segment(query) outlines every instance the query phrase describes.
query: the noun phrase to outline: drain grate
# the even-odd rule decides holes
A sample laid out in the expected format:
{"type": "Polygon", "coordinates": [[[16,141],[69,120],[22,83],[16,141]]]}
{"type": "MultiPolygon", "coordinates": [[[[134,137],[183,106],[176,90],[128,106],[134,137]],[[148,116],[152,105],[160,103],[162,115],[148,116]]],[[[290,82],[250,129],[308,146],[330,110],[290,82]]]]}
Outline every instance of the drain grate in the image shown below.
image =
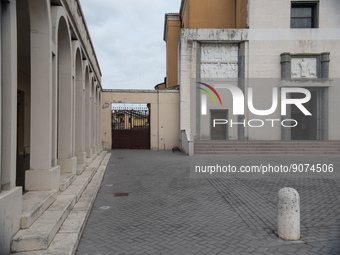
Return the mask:
{"type": "Polygon", "coordinates": [[[129,193],[114,193],[114,197],[120,197],[129,196],[129,193]]]}

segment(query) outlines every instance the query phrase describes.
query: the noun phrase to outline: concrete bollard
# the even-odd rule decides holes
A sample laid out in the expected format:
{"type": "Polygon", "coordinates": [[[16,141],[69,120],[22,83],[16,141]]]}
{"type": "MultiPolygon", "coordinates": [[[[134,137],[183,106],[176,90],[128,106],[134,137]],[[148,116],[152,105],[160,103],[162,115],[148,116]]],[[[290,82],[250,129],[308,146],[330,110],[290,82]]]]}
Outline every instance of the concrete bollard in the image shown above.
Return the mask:
{"type": "Polygon", "coordinates": [[[295,241],[300,239],[300,198],[298,192],[292,188],[286,187],[281,189],[278,193],[278,233],[279,237],[285,240],[295,241]]]}

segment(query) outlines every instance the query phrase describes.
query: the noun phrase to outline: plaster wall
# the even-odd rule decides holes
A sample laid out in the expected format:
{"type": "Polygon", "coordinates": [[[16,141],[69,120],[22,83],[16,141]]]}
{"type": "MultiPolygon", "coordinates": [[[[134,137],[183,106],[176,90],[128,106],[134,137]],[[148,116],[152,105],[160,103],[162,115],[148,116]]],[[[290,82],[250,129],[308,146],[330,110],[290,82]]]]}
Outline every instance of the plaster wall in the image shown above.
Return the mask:
{"type": "Polygon", "coordinates": [[[234,28],[236,25],[236,1],[232,0],[187,0],[184,8],[183,15],[183,21],[184,27],[189,28],[234,28]]]}
{"type": "Polygon", "coordinates": [[[151,105],[150,114],[151,127],[150,134],[150,139],[151,149],[156,150],[169,150],[174,146],[179,146],[180,142],[179,115],[179,91],[164,91],[142,90],[104,90],[102,100],[101,114],[102,122],[102,143],[103,149],[110,150],[112,146],[111,133],[111,105],[114,103],[128,103],[143,104],[148,103],[151,105]]]}
{"type": "MultiPolygon", "coordinates": [[[[271,98],[272,88],[284,86],[281,83],[281,70],[280,55],[284,52],[289,52],[292,54],[320,54],[324,52],[330,52],[329,74],[330,82],[325,82],[317,83],[307,86],[324,87],[329,87],[328,105],[329,109],[328,123],[329,129],[329,140],[336,140],[340,139],[340,133],[336,128],[339,124],[339,115],[337,110],[340,106],[337,100],[337,96],[340,92],[340,87],[336,85],[339,79],[340,59],[340,28],[329,28],[335,25],[327,19],[320,18],[320,24],[328,24],[328,28],[311,29],[289,29],[290,24],[287,21],[285,29],[280,27],[275,29],[270,28],[259,28],[246,30],[220,29],[182,29],[180,40],[180,60],[181,72],[179,76],[181,88],[181,130],[188,130],[192,134],[191,140],[196,133],[193,119],[191,115],[195,112],[191,103],[183,99],[188,98],[192,81],[198,79],[197,71],[199,67],[197,65],[199,56],[196,49],[198,45],[209,42],[221,44],[246,42],[245,47],[245,78],[251,78],[250,84],[245,84],[245,94],[248,87],[256,87],[254,94],[254,106],[258,109],[269,109],[271,105],[271,98]],[[261,100],[266,97],[270,100],[261,100]],[[262,78],[263,81],[259,83],[262,78]]],[[[281,140],[281,135],[280,126],[273,128],[268,127],[266,130],[246,126],[245,131],[245,139],[256,140],[281,140]]],[[[280,104],[276,111],[267,118],[281,119],[280,104]]],[[[246,110],[245,115],[245,120],[255,118],[262,119],[246,110]]],[[[304,87],[304,81],[299,81],[296,86],[304,87]]],[[[335,3],[330,7],[335,8],[339,5],[335,3]]],[[[319,9],[325,9],[327,5],[322,5],[319,9]]],[[[255,19],[249,19],[255,24],[257,24],[255,19]]]]}
{"type": "Polygon", "coordinates": [[[166,32],[167,37],[165,38],[166,42],[166,76],[166,87],[170,87],[178,85],[177,81],[178,69],[178,43],[180,32],[181,27],[181,23],[178,16],[177,15],[177,19],[172,20],[170,16],[168,19],[169,19],[167,23],[167,34],[166,32]]]}
{"type": "Polygon", "coordinates": [[[0,194],[0,255],[5,255],[10,254],[10,244],[11,238],[20,228],[20,223],[22,208],[22,187],[16,187],[12,189],[7,191],[2,191],[0,194]]]}
{"type": "MultiPolygon", "coordinates": [[[[290,12],[291,0],[251,0],[248,4],[248,17],[249,21],[248,23],[250,29],[261,29],[265,28],[270,29],[290,29],[290,12]]],[[[319,2],[319,28],[325,29],[326,28],[338,28],[339,26],[340,19],[339,15],[337,15],[340,7],[340,3],[336,0],[322,0],[315,2],[319,2]]],[[[305,29],[297,29],[300,30],[307,30],[305,29]]]]}

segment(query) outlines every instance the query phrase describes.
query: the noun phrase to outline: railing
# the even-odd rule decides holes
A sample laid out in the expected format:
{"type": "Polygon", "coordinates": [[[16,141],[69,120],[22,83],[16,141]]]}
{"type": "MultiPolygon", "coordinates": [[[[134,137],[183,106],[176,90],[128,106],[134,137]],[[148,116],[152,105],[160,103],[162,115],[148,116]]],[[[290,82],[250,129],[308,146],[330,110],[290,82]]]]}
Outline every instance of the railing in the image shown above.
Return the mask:
{"type": "Polygon", "coordinates": [[[150,113],[148,108],[124,108],[118,107],[120,108],[113,108],[112,111],[112,129],[115,130],[146,130],[150,129],[150,113]]]}
{"type": "Polygon", "coordinates": [[[112,149],[150,149],[150,113],[149,108],[114,108],[112,111],[112,149]]]}

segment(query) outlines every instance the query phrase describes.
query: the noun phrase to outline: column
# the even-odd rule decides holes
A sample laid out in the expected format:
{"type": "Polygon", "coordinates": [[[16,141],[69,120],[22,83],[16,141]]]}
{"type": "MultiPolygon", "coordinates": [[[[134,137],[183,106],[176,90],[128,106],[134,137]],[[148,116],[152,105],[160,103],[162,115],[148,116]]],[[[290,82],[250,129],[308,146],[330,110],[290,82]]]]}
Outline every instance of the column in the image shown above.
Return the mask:
{"type": "MultiPolygon", "coordinates": [[[[0,81],[1,87],[2,89],[2,42],[1,44],[2,38],[2,20],[0,16],[0,81]]],[[[0,150],[0,192],[1,194],[2,186],[2,170],[1,151],[1,147],[0,150]]],[[[0,117],[0,145],[2,148],[2,118],[0,117]]],[[[0,90],[0,115],[1,117],[2,115],[2,90],[1,88],[0,90]]],[[[2,13],[2,3],[0,0],[0,13],[2,13]]]]}
{"type": "MultiPolygon", "coordinates": [[[[245,73],[246,63],[245,65],[246,57],[246,42],[243,42],[239,44],[238,66],[238,86],[242,91],[245,95],[245,73]]],[[[238,125],[238,140],[244,140],[245,138],[245,126],[241,125],[238,125]]],[[[238,121],[239,123],[243,123],[245,120],[245,115],[238,115],[238,121]]]]}
{"type": "MultiPolygon", "coordinates": [[[[291,77],[291,54],[286,52],[281,54],[281,79],[290,79],[291,77]]],[[[286,128],[282,126],[281,129],[281,140],[291,140],[291,130],[290,128],[286,128]]],[[[287,105],[287,115],[285,116],[281,116],[281,119],[290,119],[291,114],[290,105],[287,105]]]]}
{"type": "MultiPolygon", "coordinates": [[[[329,108],[328,110],[329,104],[329,88],[327,87],[328,88],[323,88],[321,94],[321,104],[322,129],[322,133],[321,140],[328,140],[329,138],[329,124],[328,126],[329,120],[329,108]]],[[[321,79],[329,79],[329,71],[330,53],[328,52],[323,52],[325,53],[321,53],[320,59],[321,65],[321,79]]]]}
{"type": "Polygon", "coordinates": [[[1,147],[0,152],[1,157],[0,166],[0,219],[0,254],[10,254],[10,245],[12,236],[20,229],[20,221],[22,210],[22,187],[15,187],[16,183],[16,140],[17,128],[16,124],[17,116],[17,36],[16,13],[16,0],[10,1],[0,1],[0,32],[1,36],[0,41],[0,80],[1,84],[0,89],[0,125],[0,132],[1,130],[0,143],[1,147]]]}
{"type": "Polygon", "coordinates": [[[321,60],[320,58],[321,66],[321,78],[324,79],[328,79],[329,77],[329,67],[330,57],[329,59],[330,53],[328,52],[324,52],[326,53],[321,53],[321,60]]]}
{"type": "Polygon", "coordinates": [[[92,78],[91,78],[87,68],[86,67],[85,80],[85,145],[86,155],[87,159],[92,157],[91,144],[91,120],[92,112],[91,114],[92,108],[92,103],[91,99],[92,89],[92,78]]]}
{"type": "Polygon", "coordinates": [[[60,166],[52,167],[52,89],[52,54],[50,32],[51,25],[49,11],[49,1],[33,0],[29,0],[29,9],[31,17],[31,95],[31,123],[30,170],[26,172],[25,185],[26,189],[31,191],[36,190],[59,190],[60,174],[60,166]]]}
{"type": "Polygon", "coordinates": [[[16,152],[17,108],[17,59],[16,12],[16,5],[14,0],[10,2],[2,2],[2,11],[1,15],[2,21],[2,43],[1,47],[2,75],[2,105],[6,107],[2,107],[2,143],[1,150],[2,160],[1,164],[2,174],[1,182],[2,190],[9,190],[15,186],[16,178],[16,152]]]}

